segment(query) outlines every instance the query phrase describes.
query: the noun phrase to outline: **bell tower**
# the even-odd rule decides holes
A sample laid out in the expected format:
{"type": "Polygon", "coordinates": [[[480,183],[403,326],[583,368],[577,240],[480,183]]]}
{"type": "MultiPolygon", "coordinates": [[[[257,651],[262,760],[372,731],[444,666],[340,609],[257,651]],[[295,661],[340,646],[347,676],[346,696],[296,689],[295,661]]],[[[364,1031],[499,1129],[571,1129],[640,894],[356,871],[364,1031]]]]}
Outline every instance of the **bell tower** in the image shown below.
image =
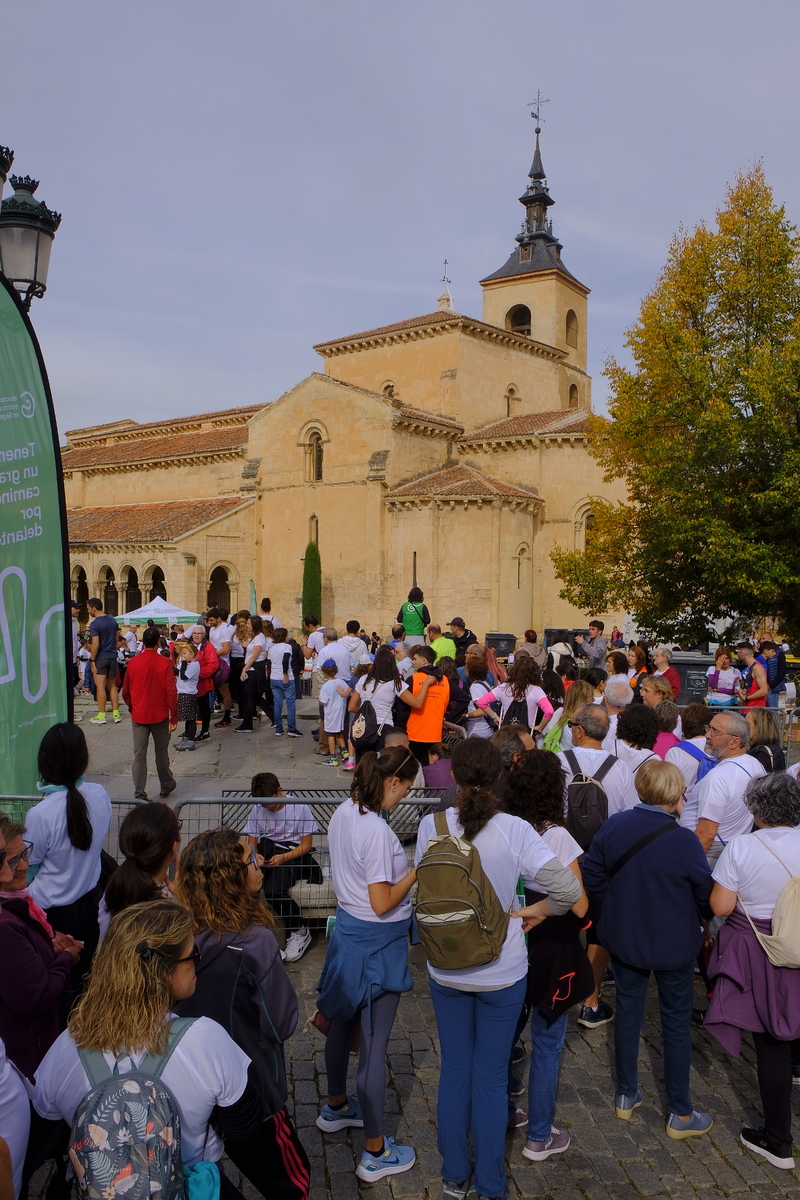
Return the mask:
{"type": "Polygon", "coordinates": [[[526,212],[520,232],[516,237],[517,246],[501,268],[480,281],[483,289],[483,320],[487,323],[506,329],[566,351],[566,363],[584,373],[587,365],[587,298],[590,291],[568,271],[561,257],[562,245],[554,233],[548,211],[555,202],[550,194],[541,156],[538,104],[532,116],[537,122],[535,129],[535,148],[527,188],[519,200],[526,212]]]}

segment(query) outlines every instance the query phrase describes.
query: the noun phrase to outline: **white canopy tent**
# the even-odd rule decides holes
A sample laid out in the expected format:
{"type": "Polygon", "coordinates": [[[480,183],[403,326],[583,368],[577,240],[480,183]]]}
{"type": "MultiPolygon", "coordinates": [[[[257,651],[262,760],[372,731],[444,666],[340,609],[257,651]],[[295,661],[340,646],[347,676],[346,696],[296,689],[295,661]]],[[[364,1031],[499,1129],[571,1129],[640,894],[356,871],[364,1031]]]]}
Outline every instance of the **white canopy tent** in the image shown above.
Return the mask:
{"type": "Polygon", "coordinates": [[[196,622],[199,618],[199,614],[190,612],[183,608],[169,603],[165,599],[158,598],[131,612],[116,617],[117,625],[146,625],[148,620],[152,619],[156,625],[162,625],[167,626],[178,623],[183,624],[196,622]]]}

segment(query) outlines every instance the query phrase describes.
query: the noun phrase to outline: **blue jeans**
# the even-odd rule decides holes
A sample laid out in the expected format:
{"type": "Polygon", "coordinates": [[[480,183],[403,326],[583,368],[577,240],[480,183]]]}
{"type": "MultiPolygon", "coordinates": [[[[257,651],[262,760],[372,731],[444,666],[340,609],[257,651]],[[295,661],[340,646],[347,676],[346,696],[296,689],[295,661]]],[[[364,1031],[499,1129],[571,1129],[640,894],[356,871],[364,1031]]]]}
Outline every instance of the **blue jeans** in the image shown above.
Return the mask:
{"type": "MultiPolygon", "coordinates": [[[[669,971],[654,971],[657,986],[662,1030],[665,1086],[668,1112],[682,1116],[690,1115],[693,1107],[689,1095],[689,1077],[692,1049],[691,1018],[695,961],[693,961],[683,967],[669,971]]],[[[633,1097],[638,1087],[638,1051],[650,974],[649,970],[629,966],[612,959],[612,969],[616,985],[617,1005],[614,1028],[615,1060],[618,1093],[633,1097]]]]}
{"type": "Polygon", "coordinates": [[[532,1040],[528,1096],[528,1108],[529,1116],[527,1136],[531,1141],[544,1142],[548,1138],[554,1121],[561,1052],[564,1043],[569,1013],[565,1013],[548,1028],[547,1023],[537,1008],[533,1008],[531,1015],[531,1036],[532,1040]]]}
{"type": "Polygon", "coordinates": [[[277,679],[271,678],[270,680],[274,703],[274,712],[275,730],[277,734],[283,731],[282,722],[283,702],[286,701],[288,727],[293,733],[296,729],[296,693],[294,679],[286,683],[281,676],[277,679]]]}
{"type": "Polygon", "coordinates": [[[779,709],[779,701],[780,693],[777,691],[768,691],[766,698],[766,707],[775,709],[779,709]]]}
{"type": "Polygon", "coordinates": [[[504,1163],[507,1116],[507,1092],[508,1064],[519,1016],[526,994],[527,978],[498,991],[466,992],[441,985],[431,978],[429,982],[436,1017],[441,1049],[441,1071],[437,1105],[438,1147],[442,1157],[442,1178],[459,1184],[472,1174],[469,1144],[470,1129],[475,1157],[474,1185],[479,1195],[492,1198],[505,1196],[507,1185],[504,1163]]]}

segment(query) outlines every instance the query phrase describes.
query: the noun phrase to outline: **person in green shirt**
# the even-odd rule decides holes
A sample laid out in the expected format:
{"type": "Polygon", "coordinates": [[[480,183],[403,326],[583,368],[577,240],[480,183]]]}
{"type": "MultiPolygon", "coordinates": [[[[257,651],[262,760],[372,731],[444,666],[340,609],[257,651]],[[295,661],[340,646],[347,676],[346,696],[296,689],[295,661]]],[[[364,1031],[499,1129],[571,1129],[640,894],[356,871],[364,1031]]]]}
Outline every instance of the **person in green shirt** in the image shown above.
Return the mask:
{"type": "Polygon", "coordinates": [[[404,639],[407,646],[418,644],[425,644],[425,631],[430,622],[430,615],[427,607],[423,602],[424,598],[422,590],[414,586],[408,593],[408,600],[401,606],[396,620],[405,627],[406,634],[404,639]]]}
{"type": "Polygon", "coordinates": [[[434,651],[436,655],[435,664],[437,664],[441,658],[446,656],[455,659],[456,649],[455,643],[451,637],[447,635],[442,636],[441,626],[434,624],[429,624],[427,630],[428,643],[434,651]]]}

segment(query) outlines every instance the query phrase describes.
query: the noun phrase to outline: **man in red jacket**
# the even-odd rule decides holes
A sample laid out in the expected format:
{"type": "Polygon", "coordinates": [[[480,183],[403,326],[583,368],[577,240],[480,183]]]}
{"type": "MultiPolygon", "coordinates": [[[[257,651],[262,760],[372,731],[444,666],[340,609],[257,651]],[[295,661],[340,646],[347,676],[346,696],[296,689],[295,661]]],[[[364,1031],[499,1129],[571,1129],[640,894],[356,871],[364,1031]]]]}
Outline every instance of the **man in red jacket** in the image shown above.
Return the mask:
{"type": "Polygon", "coordinates": [[[142,639],[144,648],[140,654],[130,660],[123,685],[123,699],[131,712],[134,752],[132,771],[135,795],[140,801],[149,799],[145,790],[147,779],[147,750],[150,735],[153,739],[157,771],[161,786],[160,797],[165,798],[173,792],[177,785],[170,769],[168,754],[170,737],[177,727],[177,689],[172,661],[158,652],[159,634],[157,628],[151,626],[145,630],[142,639]]]}

